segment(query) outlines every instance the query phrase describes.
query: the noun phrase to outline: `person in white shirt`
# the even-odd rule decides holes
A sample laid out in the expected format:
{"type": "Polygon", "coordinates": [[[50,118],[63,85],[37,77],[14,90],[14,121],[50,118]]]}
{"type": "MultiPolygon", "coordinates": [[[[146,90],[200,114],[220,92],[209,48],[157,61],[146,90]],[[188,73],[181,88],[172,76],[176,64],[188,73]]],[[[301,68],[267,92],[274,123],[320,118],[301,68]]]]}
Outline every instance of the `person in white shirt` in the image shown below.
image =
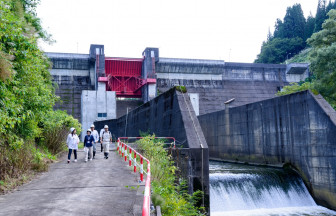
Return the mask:
{"type": "Polygon", "coordinates": [[[108,159],[109,149],[109,145],[112,141],[112,136],[110,131],[108,131],[108,125],[106,125],[104,126],[104,130],[101,134],[101,142],[103,146],[104,152],[104,158],[107,159],[108,159]]]}
{"type": "Polygon", "coordinates": [[[68,159],[67,163],[71,163],[70,162],[72,151],[74,152],[74,162],[77,162],[77,154],[79,139],[76,133],[76,129],[75,128],[71,128],[70,131],[71,133],[68,135],[67,140],[66,142],[69,150],[68,157],[68,159]]]}
{"type": "Polygon", "coordinates": [[[91,134],[94,138],[93,149],[93,159],[95,158],[96,150],[96,145],[99,141],[99,135],[97,131],[96,129],[95,131],[95,127],[93,123],[90,128],[91,130],[91,134]]]}

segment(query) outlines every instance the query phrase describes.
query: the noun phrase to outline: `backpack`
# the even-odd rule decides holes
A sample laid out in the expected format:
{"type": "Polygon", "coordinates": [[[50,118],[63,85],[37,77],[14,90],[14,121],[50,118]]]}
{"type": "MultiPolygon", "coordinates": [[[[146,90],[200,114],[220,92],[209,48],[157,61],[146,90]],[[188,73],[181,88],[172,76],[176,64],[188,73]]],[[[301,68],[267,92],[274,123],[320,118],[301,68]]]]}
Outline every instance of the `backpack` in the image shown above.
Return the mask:
{"type": "MultiPolygon", "coordinates": [[[[110,136],[110,138],[111,136],[112,138],[111,133],[109,130],[108,132],[110,136]]],[[[103,139],[103,138],[105,131],[103,131],[103,132],[102,141],[103,139]]]]}

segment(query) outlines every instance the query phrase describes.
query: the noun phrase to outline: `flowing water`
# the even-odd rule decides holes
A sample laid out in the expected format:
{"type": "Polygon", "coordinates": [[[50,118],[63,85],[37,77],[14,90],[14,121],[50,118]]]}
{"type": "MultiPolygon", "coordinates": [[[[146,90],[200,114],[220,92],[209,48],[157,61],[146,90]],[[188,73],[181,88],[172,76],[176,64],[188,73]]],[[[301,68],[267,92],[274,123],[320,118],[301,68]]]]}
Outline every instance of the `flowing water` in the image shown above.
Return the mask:
{"type": "Polygon", "coordinates": [[[336,216],[336,212],[317,205],[309,193],[302,180],[294,171],[273,168],[244,165],[210,161],[210,202],[211,216],[302,216],[336,216]]]}

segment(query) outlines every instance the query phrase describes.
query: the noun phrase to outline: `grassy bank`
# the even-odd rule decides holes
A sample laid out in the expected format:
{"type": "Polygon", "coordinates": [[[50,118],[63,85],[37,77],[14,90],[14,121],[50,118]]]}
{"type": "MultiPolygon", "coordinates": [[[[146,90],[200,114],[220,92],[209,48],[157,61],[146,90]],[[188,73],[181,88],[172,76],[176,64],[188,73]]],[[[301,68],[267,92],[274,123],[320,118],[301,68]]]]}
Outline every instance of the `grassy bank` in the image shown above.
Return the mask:
{"type": "Polygon", "coordinates": [[[15,188],[20,185],[29,181],[37,174],[40,172],[47,171],[49,163],[56,161],[57,157],[46,150],[42,150],[36,147],[34,143],[26,143],[26,145],[17,151],[9,149],[4,148],[0,148],[1,181],[0,182],[0,194],[5,193],[15,188]]]}
{"type": "MultiPolygon", "coordinates": [[[[177,169],[172,158],[164,148],[164,142],[156,139],[154,134],[153,136],[148,136],[138,141],[138,149],[146,158],[150,160],[151,166],[152,195],[152,201],[155,206],[161,206],[162,214],[167,216],[184,215],[204,215],[204,208],[199,205],[203,195],[201,191],[196,191],[193,195],[188,194],[188,188],[187,181],[180,176],[177,176],[177,169]]],[[[147,170],[147,164],[144,162],[144,170],[147,170]]]]}

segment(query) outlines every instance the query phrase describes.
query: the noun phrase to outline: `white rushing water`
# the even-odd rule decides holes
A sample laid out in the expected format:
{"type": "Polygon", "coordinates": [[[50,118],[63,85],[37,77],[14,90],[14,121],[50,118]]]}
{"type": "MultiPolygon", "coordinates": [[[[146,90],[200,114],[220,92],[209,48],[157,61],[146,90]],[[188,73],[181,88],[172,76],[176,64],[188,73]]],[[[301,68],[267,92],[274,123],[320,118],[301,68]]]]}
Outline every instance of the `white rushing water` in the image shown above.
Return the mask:
{"type": "Polygon", "coordinates": [[[262,168],[249,166],[228,164],[226,163],[210,162],[210,207],[212,216],[266,216],[297,216],[301,215],[308,216],[328,216],[336,215],[336,212],[317,205],[310,195],[303,182],[295,173],[289,173],[279,169],[262,168]]]}

